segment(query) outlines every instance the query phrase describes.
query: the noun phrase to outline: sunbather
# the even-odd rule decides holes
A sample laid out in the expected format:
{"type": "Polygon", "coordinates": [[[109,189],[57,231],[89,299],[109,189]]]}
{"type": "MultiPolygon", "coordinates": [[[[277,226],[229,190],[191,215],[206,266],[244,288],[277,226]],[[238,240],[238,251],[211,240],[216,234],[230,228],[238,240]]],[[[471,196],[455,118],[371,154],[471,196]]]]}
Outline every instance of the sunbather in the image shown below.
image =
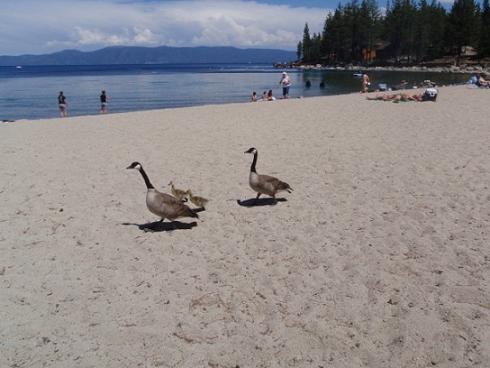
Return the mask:
{"type": "Polygon", "coordinates": [[[490,86],[490,81],[485,80],[484,78],[484,74],[483,73],[478,76],[475,84],[479,87],[485,88],[489,88],[490,86]]]}
{"type": "Polygon", "coordinates": [[[388,94],[378,95],[374,97],[367,97],[368,100],[372,100],[391,101],[396,103],[400,102],[415,101],[419,102],[428,101],[436,101],[437,96],[438,92],[436,88],[427,88],[423,93],[415,94],[402,93],[388,94]]]}
{"type": "Polygon", "coordinates": [[[406,93],[397,93],[393,94],[388,94],[378,95],[374,97],[367,97],[368,100],[374,100],[389,101],[398,102],[403,101],[401,102],[414,101],[422,101],[422,98],[423,94],[416,94],[410,95],[406,93]]]}

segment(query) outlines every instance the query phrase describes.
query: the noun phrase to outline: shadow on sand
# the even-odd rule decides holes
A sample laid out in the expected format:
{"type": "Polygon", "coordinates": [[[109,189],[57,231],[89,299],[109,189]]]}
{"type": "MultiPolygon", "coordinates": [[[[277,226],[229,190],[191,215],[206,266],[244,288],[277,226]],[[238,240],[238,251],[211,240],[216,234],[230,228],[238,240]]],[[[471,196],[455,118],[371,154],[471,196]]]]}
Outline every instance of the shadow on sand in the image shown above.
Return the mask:
{"type": "Polygon", "coordinates": [[[288,200],[285,198],[258,198],[260,199],[253,198],[249,198],[251,199],[241,200],[237,200],[238,205],[246,207],[265,206],[271,206],[275,205],[279,202],[285,202],[288,200]]]}
{"type": "Polygon", "coordinates": [[[164,232],[178,230],[187,230],[191,229],[196,226],[197,226],[197,222],[185,223],[179,221],[167,222],[155,221],[157,222],[152,222],[143,224],[129,223],[121,223],[126,226],[130,225],[137,226],[141,230],[145,232],[164,232]]]}

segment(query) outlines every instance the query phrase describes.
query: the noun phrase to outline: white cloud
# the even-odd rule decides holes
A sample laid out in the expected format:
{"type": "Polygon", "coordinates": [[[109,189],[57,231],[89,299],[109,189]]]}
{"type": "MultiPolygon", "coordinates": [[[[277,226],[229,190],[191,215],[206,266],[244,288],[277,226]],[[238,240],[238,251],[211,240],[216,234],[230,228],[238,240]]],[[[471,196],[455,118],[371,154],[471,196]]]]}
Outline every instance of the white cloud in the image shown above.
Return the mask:
{"type": "Polygon", "coordinates": [[[116,0],[2,0],[2,9],[0,16],[0,54],[40,53],[56,51],[68,47],[86,50],[115,45],[131,45],[154,46],[158,45],[181,46],[193,46],[202,45],[211,46],[264,47],[288,49],[294,49],[301,36],[305,21],[309,23],[311,31],[319,32],[322,28],[328,9],[294,8],[282,5],[269,5],[239,0],[231,1],[208,0],[149,2],[132,2],[116,0]]]}
{"type": "Polygon", "coordinates": [[[141,28],[135,27],[134,30],[135,34],[133,38],[133,42],[137,44],[144,45],[149,45],[156,44],[158,43],[158,39],[149,28],[141,28]]]}

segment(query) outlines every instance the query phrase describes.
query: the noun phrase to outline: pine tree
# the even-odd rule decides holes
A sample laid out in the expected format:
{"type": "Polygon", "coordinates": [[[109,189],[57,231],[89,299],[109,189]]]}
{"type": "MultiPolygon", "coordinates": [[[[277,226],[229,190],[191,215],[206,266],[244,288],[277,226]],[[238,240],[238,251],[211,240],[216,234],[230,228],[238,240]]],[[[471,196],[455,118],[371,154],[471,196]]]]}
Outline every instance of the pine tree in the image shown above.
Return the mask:
{"type": "Polygon", "coordinates": [[[436,0],[432,0],[429,10],[430,14],[429,23],[430,21],[429,34],[429,43],[427,53],[428,58],[432,59],[443,56],[445,53],[445,49],[444,38],[447,20],[447,13],[444,7],[436,0]]]}
{"type": "Polygon", "coordinates": [[[380,12],[375,0],[363,0],[361,4],[359,12],[360,36],[360,41],[361,51],[364,50],[371,52],[374,48],[375,43],[378,39],[379,29],[380,12]]]}
{"type": "Polygon", "coordinates": [[[400,62],[404,55],[409,63],[414,53],[415,48],[416,28],[416,19],[417,9],[411,0],[394,0],[389,10],[386,15],[384,25],[386,40],[390,42],[393,56],[397,62],[400,62]]]}
{"type": "Polygon", "coordinates": [[[447,35],[447,42],[452,51],[456,53],[459,57],[461,55],[463,46],[478,46],[479,26],[479,8],[474,0],[455,0],[448,18],[447,35]]]}
{"type": "Polygon", "coordinates": [[[489,0],[483,0],[482,6],[481,19],[481,25],[479,41],[479,55],[483,57],[490,56],[490,11],[489,0]]]}
{"type": "Polygon", "coordinates": [[[426,0],[420,0],[419,5],[417,12],[416,23],[416,35],[415,46],[416,60],[420,62],[424,59],[428,51],[430,42],[431,22],[431,9],[426,0]]]}
{"type": "Polygon", "coordinates": [[[329,14],[328,14],[325,20],[323,30],[321,36],[320,52],[321,56],[329,62],[331,62],[332,47],[331,40],[331,35],[329,27],[330,21],[333,15],[329,14]]]}
{"type": "Polygon", "coordinates": [[[314,33],[311,40],[311,60],[309,61],[316,63],[320,63],[321,61],[321,55],[320,51],[321,47],[321,37],[320,33],[316,34],[314,33]]]}
{"type": "Polygon", "coordinates": [[[335,11],[330,23],[330,28],[332,47],[332,52],[334,56],[335,61],[349,61],[349,49],[348,51],[349,43],[349,24],[347,24],[345,15],[343,7],[339,4],[335,11]]]}
{"type": "Polygon", "coordinates": [[[308,25],[308,23],[306,23],[304,28],[302,46],[303,44],[303,61],[306,62],[311,62],[311,59],[312,45],[310,33],[308,25]]]}

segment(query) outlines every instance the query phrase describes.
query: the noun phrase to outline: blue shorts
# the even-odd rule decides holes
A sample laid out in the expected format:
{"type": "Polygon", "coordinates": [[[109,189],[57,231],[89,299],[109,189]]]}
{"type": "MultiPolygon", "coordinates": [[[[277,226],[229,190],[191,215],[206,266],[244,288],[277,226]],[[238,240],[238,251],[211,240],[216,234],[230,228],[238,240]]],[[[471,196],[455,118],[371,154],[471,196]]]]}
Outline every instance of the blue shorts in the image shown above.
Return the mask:
{"type": "Polygon", "coordinates": [[[285,96],[289,94],[289,86],[287,87],[283,87],[283,96],[285,96]]]}

